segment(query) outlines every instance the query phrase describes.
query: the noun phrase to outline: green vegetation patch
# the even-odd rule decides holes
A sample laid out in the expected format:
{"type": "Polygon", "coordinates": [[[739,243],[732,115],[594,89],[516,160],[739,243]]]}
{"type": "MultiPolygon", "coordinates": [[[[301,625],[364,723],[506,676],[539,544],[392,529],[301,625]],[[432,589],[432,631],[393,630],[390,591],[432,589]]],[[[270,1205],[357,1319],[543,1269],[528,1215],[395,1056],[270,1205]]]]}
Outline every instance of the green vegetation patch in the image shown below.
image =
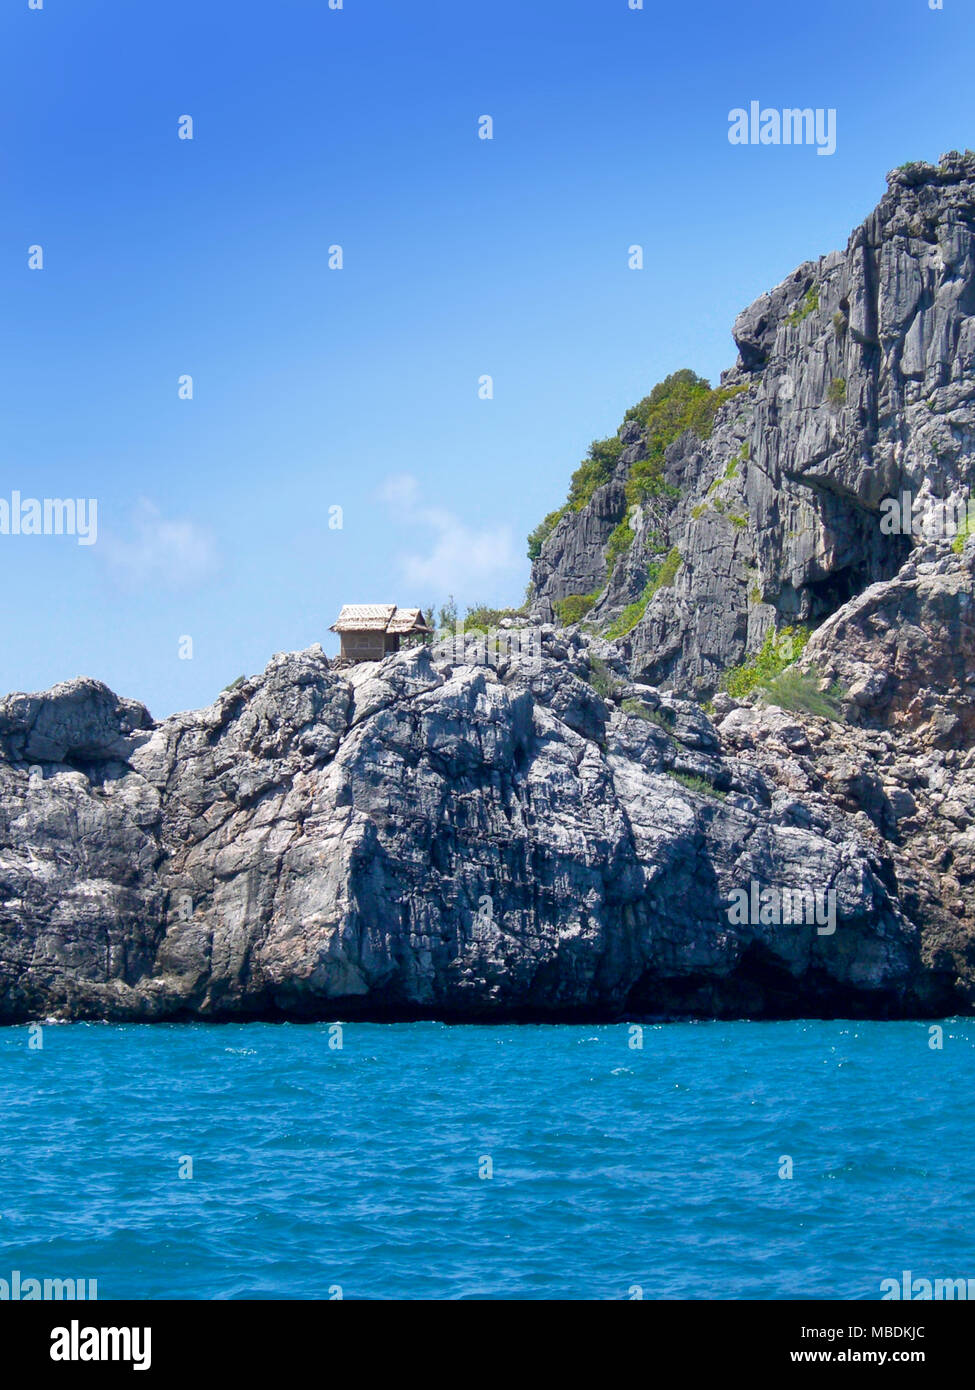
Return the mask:
{"type": "Polygon", "coordinates": [[[530,534],[528,538],[528,558],[533,562],[539,558],[544,543],[568,510],[568,504],[548,514],[530,534]]]}
{"type": "Polygon", "coordinates": [[[827,688],[823,689],[823,678],[813,669],[806,671],[792,669],[784,671],[759,687],[763,698],[769,703],[791,712],[802,712],[819,717],[837,721],[841,719],[841,702],[845,693],[840,683],[834,682],[827,688]]]}
{"type": "Polygon", "coordinates": [[[679,550],[672,548],[664,560],[658,567],[654,565],[650,566],[651,597],[661,589],[672,586],[683,561],[679,550]]]}
{"type": "Polygon", "coordinates": [[[676,495],[679,490],[666,483],[663,476],[666,449],[686,430],[690,430],[703,440],[710,436],[717,409],[734,396],[748,389],[747,385],[713,390],[709,382],[688,369],[682,369],[655,386],[649,395],[626,413],[626,420],[637,419],[645,430],[648,456],[632,466],[626,486],[627,498],[631,503],[641,503],[651,496],[676,495]]]}
{"type": "Polygon", "coordinates": [[[625,608],[621,614],[610,626],[604,634],[607,640],[614,640],[626,635],[637,625],[643,616],[650,601],[660,589],[672,586],[682,562],[680,552],[675,548],[670,551],[663,561],[653,562],[649,565],[647,583],[639,598],[625,608]]]}
{"type": "Polygon", "coordinates": [[[796,628],[788,626],[777,632],[770,627],[759,651],[740,665],[726,669],[722,677],[720,688],[735,698],[742,699],[757,687],[771,680],[799,657],[810,635],[810,630],[804,626],[796,628]]]}
{"type": "Polygon", "coordinates": [[[718,789],[701,777],[668,769],[667,774],[686,788],[698,794],[724,799],[728,794],[718,789]]]}
{"type": "Polygon", "coordinates": [[[953,539],[951,548],[954,553],[962,553],[966,542],[973,533],[973,526],[975,526],[975,517],[970,509],[959,526],[953,539]]]}
{"type": "Polygon", "coordinates": [[[608,699],[623,683],[600,658],[591,657],[590,664],[589,684],[601,698],[608,699]]]}
{"type": "Polygon", "coordinates": [[[583,616],[590,611],[597,601],[602,591],[598,590],[592,593],[583,595],[575,594],[554,601],[553,606],[558,617],[560,626],[565,627],[580,621],[583,616]]]}
{"type": "Polygon", "coordinates": [[[520,609],[495,609],[483,604],[469,606],[463,625],[464,633],[477,631],[485,633],[492,631],[498,627],[502,619],[525,619],[528,615],[527,605],[520,609]]]}
{"type": "Polygon", "coordinates": [[[749,460],[750,454],[750,446],[746,441],[737,455],[729,459],[723,473],[718,477],[714,479],[709,488],[709,495],[716,490],[724,483],[732,480],[738,476],[741,465],[749,460]]]}
{"type": "MultiPolygon", "coordinates": [[[[686,430],[690,429],[703,440],[709,438],[717,410],[734,396],[749,389],[748,384],[712,390],[709,382],[689,369],[681,369],[657,384],[649,394],[626,412],[625,420],[638,420],[645,432],[648,451],[647,458],[633,465],[626,483],[627,502],[638,505],[653,496],[674,497],[679,496],[679,489],[666,483],[663,475],[665,450],[686,430]]],[[[583,510],[597,489],[610,481],[624,446],[618,435],[592,442],[585,458],[572,475],[568,498],[562,507],[548,514],[528,536],[528,558],[533,561],[537,560],[544,544],[566,512],[583,510]]]]}
{"type": "Polygon", "coordinates": [[[635,539],[635,534],[630,525],[628,519],[624,519],[611,533],[607,545],[606,553],[607,571],[607,580],[611,576],[617,560],[627,552],[635,539]]]}
{"type": "Polygon", "coordinates": [[[673,726],[676,722],[676,715],[674,710],[666,706],[655,709],[651,709],[638,699],[629,698],[624,700],[621,707],[624,712],[647,722],[653,722],[672,737],[673,726]]]}
{"type": "Polygon", "coordinates": [[[791,314],[787,316],[786,322],[791,326],[796,326],[808,316],[819,308],[819,286],[814,283],[807,290],[802,300],[796,305],[791,314]]]}
{"type": "Polygon", "coordinates": [[[652,596],[647,585],[639,599],[626,606],[620,615],[607,629],[604,635],[607,640],[614,640],[626,635],[638,624],[644,614],[652,596]]]}
{"type": "Polygon", "coordinates": [[[567,505],[569,510],[580,511],[586,505],[598,488],[609,482],[624,446],[618,435],[602,440],[593,441],[590,445],[586,457],[572,475],[567,505]]]}

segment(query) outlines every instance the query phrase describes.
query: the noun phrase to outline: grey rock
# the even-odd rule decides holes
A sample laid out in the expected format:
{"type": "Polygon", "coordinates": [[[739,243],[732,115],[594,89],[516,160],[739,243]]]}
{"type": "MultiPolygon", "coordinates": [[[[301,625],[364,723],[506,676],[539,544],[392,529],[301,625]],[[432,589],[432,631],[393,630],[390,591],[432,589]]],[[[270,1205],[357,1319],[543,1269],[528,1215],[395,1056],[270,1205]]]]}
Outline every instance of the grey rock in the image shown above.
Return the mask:
{"type": "MultiPolygon", "coordinates": [[[[757,650],[770,627],[820,623],[873,583],[890,581],[904,564],[944,564],[939,548],[917,534],[885,534],[881,506],[908,491],[915,501],[957,502],[971,492],[975,469],[975,155],[950,153],[937,166],[919,165],[888,175],[888,191],[874,212],[852,233],[846,249],[807,263],[741,313],[733,326],[740,360],[721,385],[746,387],[721,407],[707,441],[685,433],[666,453],[666,480],[681,491],[678,499],[654,500],[629,514],[636,539],[606,582],[606,546],[613,527],[626,516],[625,483],[633,460],[646,456],[646,444],[627,421],[624,452],[614,478],[581,511],[568,513],[543,548],[532,574],[539,603],[552,615],[557,600],[571,593],[601,592],[586,620],[602,631],[646,588],[648,567],[675,549],[682,559],[673,585],[657,590],[636,627],[618,642],[636,677],[705,696],[715,693],[723,672],[757,650]]],[[[858,685],[851,697],[861,707],[876,699],[871,687],[858,685]]]]}
{"type": "Polygon", "coordinates": [[[881,502],[904,491],[954,504],[972,487],[975,432],[975,154],[953,154],[889,174],[887,195],[841,251],[807,263],[737,317],[738,356],[707,440],[686,432],[665,451],[663,494],[627,512],[626,479],[650,447],[637,420],[625,421],[613,478],[553,529],[533,569],[533,648],[498,652],[478,635],[356,666],[333,667],[319,648],[279,656],[207,708],[154,723],[144,707],[87,678],[0,701],[0,1018],[612,1018],[628,1016],[927,1016],[975,1010],[975,545],[881,530],[881,502]],[[769,630],[802,623],[816,627],[798,665],[815,682],[840,684],[843,720],[776,708],[770,693],[735,700],[717,690],[724,672],[758,649],[769,630]],[[837,929],[730,921],[731,894],[752,884],[835,893],[837,929]],[[597,594],[583,625],[563,631],[553,619],[568,594],[597,594]],[[608,576],[608,537],[625,517],[635,536],[608,576]],[[604,633],[643,595],[643,617],[618,641],[604,633]],[[680,562],[651,596],[647,580],[674,551],[680,562]],[[696,700],[713,694],[713,719],[696,700]]]}
{"type": "Polygon", "coordinates": [[[928,1010],[959,993],[923,962],[920,930],[897,900],[893,868],[880,847],[863,843],[848,813],[822,800],[815,819],[771,809],[768,776],[726,745],[725,728],[754,726],[771,749],[792,723],[778,711],[734,709],[716,730],[698,706],[644,689],[634,696],[647,718],[610,706],[560,658],[490,667],[452,663],[424,649],[336,672],[317,648],[282,657],[208,708],[151,724],[144,712],[93,682],[8,700],[0,779],[0,1018],[362,1017],[537,1018],[824,1012],[899,1014],[928,1010]],[[810,926],[729,926],[728,896],[754,877],[769,885],[823,885],[838,892],[839,926],[831,937],[810,926]],[[85,750],[83,766],[54,760],[32,774],[24,757],[28,731],[38,727],[54,751],[85,750]],[[139,737],[122,760],[117,746],[131,724],[139,737]]]}

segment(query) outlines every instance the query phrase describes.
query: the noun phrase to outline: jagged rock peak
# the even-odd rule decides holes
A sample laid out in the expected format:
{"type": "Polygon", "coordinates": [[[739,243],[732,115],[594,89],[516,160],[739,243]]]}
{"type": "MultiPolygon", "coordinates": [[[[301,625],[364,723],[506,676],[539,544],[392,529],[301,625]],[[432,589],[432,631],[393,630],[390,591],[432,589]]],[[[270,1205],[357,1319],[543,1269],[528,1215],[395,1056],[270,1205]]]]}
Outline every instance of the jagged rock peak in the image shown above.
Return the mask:
{"type": "Polygon", "coordinates": [[[616,470],[584,503],[559,512],[533,566],[534,603],[546,619],[580,619],[616,641],[638,675],[654,683],[706,696],[764,643],[771,629],[815,627],[870,585],[893,578],[919,539],[909,525],[891,529],[884,520],[890,503],[907,495],[917,508],[960,504],[971,492],[975,443],[975,153],[945,155],[937,166],[912,164],[892,172],[883,200],[850,238],[846,249],[806,263],[740,313],[733,327],[739,362],[723,378],[705,425],[666,435],[659,484],[650,496],[632,482],[659,443],[631,414],[620,433],[616,470]]]}

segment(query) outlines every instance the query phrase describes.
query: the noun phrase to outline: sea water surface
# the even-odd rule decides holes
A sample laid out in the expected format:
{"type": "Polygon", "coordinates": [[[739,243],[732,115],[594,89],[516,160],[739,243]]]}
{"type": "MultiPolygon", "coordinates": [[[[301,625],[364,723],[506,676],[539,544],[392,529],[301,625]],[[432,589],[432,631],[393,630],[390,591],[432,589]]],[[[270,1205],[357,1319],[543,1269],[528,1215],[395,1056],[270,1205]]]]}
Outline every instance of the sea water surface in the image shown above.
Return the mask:
{"type": "Polygon", "coordinates": [[[398,1299],[877,1298],[884,1278],[975,1278],[975,1020],[948,1020],[936,1050],[928,1023],[816,1022],[663,1024],[634,1033],[629,1026],[518,1026],[227,1024],[45,1026],[35,1047],[28,1027],[0,1028],[0,1278],[96,1278],[99,1298],[393,1298],[398,1299]]]}

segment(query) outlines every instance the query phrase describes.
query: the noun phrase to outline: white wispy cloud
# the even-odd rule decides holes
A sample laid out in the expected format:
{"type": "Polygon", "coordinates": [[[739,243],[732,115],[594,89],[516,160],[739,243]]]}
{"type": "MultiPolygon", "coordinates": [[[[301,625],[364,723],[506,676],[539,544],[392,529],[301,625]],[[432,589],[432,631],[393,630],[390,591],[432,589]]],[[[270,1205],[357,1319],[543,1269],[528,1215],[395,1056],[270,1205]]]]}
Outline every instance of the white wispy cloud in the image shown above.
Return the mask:
{"type": "Polygon", "coordinates": [[[490,602],[502,588],[507,589],[523,567],[523,560],[514,544],[511,528],[506,525],[470,526],[446,509],[424,503],[417,479],[408,473],[385,478],[378,491],[379,499],[390,507],[398,521],[409,525],[413,532],[424,537],[422,548],[399,556],[403,578],[411,592],[453,594],[477,601],[490,602]]]}
{"type": "Polygon", "coordinates": [[[131,588],[161,585],[168,588],[190,588],[198,585],[213,574],[218,567],[216,544],[208,530],[192,520],[166,518],[156,505],[147,499],[141,499],[125,531],[104,529],[97,548],[115,580],[131,588]]]}

